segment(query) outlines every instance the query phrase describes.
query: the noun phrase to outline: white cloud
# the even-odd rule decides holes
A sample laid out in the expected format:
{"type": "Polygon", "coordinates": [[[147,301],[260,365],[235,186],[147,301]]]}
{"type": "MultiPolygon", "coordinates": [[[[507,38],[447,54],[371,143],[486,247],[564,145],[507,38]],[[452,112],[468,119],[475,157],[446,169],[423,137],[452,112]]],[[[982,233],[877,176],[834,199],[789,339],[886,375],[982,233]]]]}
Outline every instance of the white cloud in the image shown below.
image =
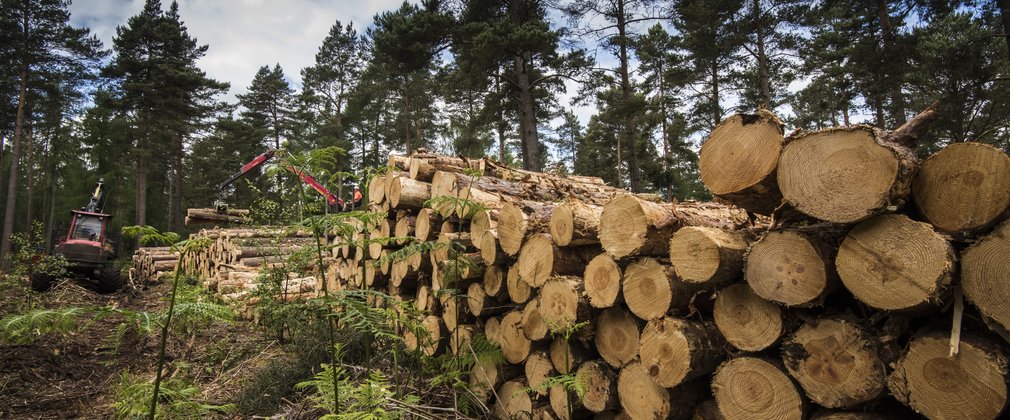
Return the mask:
{"type": "MultiPolygon", "coordinates": [[[[360,35],[372,21],[372,17],[377,13],[398,7],[402,0],[334,1],[293,0],[180,0],[179,4],[180,14],[191,36],[196,38],[200,44],[209,46],[207,53],[197,64],[212,78],[231,83],[231,89],[223,99],[234,102],[236,94],[244,92],[260,66],[279,63],[294,86],[300,87],[300,70],[313,64],[315,54],[332,25],[338,20],[344,23],[353,22],[360,35]]],[[[89,27],[110,49],[117,26],[126,25],[128,19],[143,10],[144,0],[77,0],[70,7],[72,25],[89,27]]],[[[163,6],[166,10],[171,1],[163,0],[163,6]]]]}

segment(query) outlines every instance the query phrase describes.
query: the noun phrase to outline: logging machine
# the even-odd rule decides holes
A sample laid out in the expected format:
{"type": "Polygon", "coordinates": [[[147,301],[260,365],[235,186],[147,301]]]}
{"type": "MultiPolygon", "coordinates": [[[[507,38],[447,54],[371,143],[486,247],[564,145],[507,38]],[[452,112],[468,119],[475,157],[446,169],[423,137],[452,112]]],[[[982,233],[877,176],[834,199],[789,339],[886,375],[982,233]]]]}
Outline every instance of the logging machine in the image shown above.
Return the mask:
{"type": "MultiPolygon", "coordinates": [[[[225,200],[229,194],[228,187],[236,181],[264,164],[271,159],[279,152],[287,152],[283,149],[269,149],[241,167],[241,169],[218,186],[218,200],[214,202],[214,207],[218,213],[222,214],[227,213],[228,205],[225,200]]],[[[346,210],[345,204],[344,200],[334,195],[327,189],[310,175],[288,163],[285,166],[288,170],[296,174],[300,180],[311,187],[326,199],[330,211],[338,212],[346,210]]],[[[355,207],[360,203],[360,194],[356,194],[350,206],[355,207]]]]}
{"type": "MultiPolygon", "coordinates": [[[[71,220],[69,229],[66,235],[60,238],[54,250],[54,255],[66,259],[69,264],[68,270],[75,278],[88,280],[97,291],[104,293],[115,292],[122,284],[121,272],[113,266],[117,256],[117,247],[108,232],[109,225],[112,215],[104,213],[102,206],[105,195],[104,179],[99,179],[87,204],[79,210],[71,210],[71,220]]],[[[49,273],[41,272],[31,274],[32,288],[39,291],[47,290],[55,280],[49,273]]]]}

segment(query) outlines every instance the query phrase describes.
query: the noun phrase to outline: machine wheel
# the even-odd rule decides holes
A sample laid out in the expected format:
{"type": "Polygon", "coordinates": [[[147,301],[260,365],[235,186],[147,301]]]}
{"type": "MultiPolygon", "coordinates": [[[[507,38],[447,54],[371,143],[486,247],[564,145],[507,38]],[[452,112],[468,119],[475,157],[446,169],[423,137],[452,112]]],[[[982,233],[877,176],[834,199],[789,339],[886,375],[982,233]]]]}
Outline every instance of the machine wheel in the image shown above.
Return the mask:
{"type": "Polygon", "coordinates": [[[36,291],[41,292],[47,291],[53,284],[55,279],[51,276],[46,273],[34,273],[30,276],[31,284],[31,288],[36,291]]]}
{"type": "Polygon", "coordinates": [[[120,270],[110,266],[100,269],[99,272],[98,281],[96,289],[99,293],[112,293],[118,290],[122,286],[123,282],[120,270]]]}

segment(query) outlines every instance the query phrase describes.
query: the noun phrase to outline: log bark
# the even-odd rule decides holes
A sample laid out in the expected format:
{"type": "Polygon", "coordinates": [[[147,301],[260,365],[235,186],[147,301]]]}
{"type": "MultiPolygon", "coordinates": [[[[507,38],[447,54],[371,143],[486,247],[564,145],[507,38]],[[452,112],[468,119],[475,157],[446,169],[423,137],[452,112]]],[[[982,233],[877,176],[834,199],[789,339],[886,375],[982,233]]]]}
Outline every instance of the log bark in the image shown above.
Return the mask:
{"type": "Polygon", "coordinates": [[[185,225],[202,224],[224,223],[247,224],[252,222],[250,215],[250,211],[245,209],[230,209],[223,213],[218,213],[215,209],[207,208],[191,208],[187,210],[185,225]]]}
{"type": "Polygon", "coordinates": [[[720,412],[729,420],[747,420],[759,418],[792,419],[798,420],[803,419],[804,407],[802,396],[785,372],[774,364],[759,358],[749,357],[739,357],[723,363],[716,372],[712,381],[712,390],[720,412]]]}
{"type": "Polygon", "coordinates": [[[737,283],[719,291],[714,304],[713,316],[716,326],[727,342],[739,350],[753,352],[765,350],[775,344],[782,334],[783,330],[782,312],[779,306],[756,295],[746,283],[737,283]]]}
{"type": "Polygon", "coordinates": [[[705,226],[730,230],[745,226],[749,223],[746,214],[741,210],[714,203],[705,203],[689,202],[670,205],[663,205],[643,200],[634,196],[620,196],[612,200],[605,205],[601,214],[599,235],[601,244],[606,251],[617,260],[631,255],[652,256],[668,255],[670,239],[675,232],[684,226],[705,226]]]}
{"type": "Polygon", "coordinates": [[[800,385],[809,399],[825,408],[852,408],[876,399],[884,391],[886,378],[885,361],[880,358],[880,341],[860,325],[837,318],[821,318],[806,323],[783,342],[782,349],[783,362],[789,373],[800,385]]]}
{"type": "Polygon", "coordinates": [[[954,266],[954,254],[950,244],[927,224],[913,221],[905,215],[880,215],[861,223],[851,230],[841,245],[835,262],[839,276],[847,289],[861,301],[877,309],[911,311],[927,310],[940,304],[950,283],[954,266]]]}
{"type": "Polygon", "coordinates": [[[929,418],[999,418],[1007,403],[1007,353],[993,343],[983,339],[963,336],[956,357],[949,356],[949,337],[945,334],[927,334],[912,339],[905,354],[896,362],[894,370],[888,378],[888,386],[891,394],[900,402],[929,418]]]}
{"type": "Polygon", "coordinates": [[[637,357],[639,353],[639,341],[640,337],[638,323],[632,314],[619,307],[612,307],[604,310],[596,320],[595,325],[596,332],[595,337],[595,346],[601,357],[609,364],[615,368],[619,368],[625,365],[637,357]]]}
{"type": "Polygon", "coordinates": [[[777,116],[765,110],[758,110],[757,114],[737,114],[721,122],[702,145],[699,164],[702,181],[712,194],[720,199],[759,214],[769,214],[780,205],[782,197],[776,181],[776,171],[784,142],[784,124],[777,116]]]}
{"type": "Polygon", "coordinates": [[[1010,259],[1006,256],[1010,255],[1010,222],[1005,222],[990,234],[963,252],[961,260],[961,281],[966,297],[973,302],[980,312],[986,317],[996,322],[1000,328],[1010,331],[1010,303],[1010,259]]]}
{"type": "Polygon", "coordinates": [[[552,211],[549,223],[550,231],[552,237],[558,246],[568,246],[591,245],[599,243],[599,225],[603,207],[585,203],[570,198],[562,204],[555,207],[552,211]]]}
{"type": "Polygon", "coordinates": [[[590,305],[595,308],[608,308],[620,301],[622,270],[614,260],[608,254],[602,253],[592,259],[586,267],[583,277],[585,281],[585,292],[588,297],[590,305]]]}
{"type": "Polygon", "coordinates": [[[559,247],[554,244],[549,234],[537,234],[529,238],[522,246],[517,263],[520,277],[531,287],[541,287],[552,275],[582,275],[588,262],[599,253],[598,247],[559,247]]]}
{"type": "Polygon", "coordinates": [[[639,349],[640,360],[651,378],[664,388],[672,388],[690,380],[712,372],[724,358],[725,354],[722,350],[725,342],[712,323],[694,322],[676,318],[666,317],[648,322],[641,335],[639,349]]]}
{"type": "Polygon", "coordinates": [[[913,196],[920,211],[931,224],[943,232],[960,238],[969,237],[992,226],[1005,213],[1010,205],[1010,159],[1005,152],[985,144],[973,142],[951,144],[925,160],[915,177],[912,186],[913,196]]]}

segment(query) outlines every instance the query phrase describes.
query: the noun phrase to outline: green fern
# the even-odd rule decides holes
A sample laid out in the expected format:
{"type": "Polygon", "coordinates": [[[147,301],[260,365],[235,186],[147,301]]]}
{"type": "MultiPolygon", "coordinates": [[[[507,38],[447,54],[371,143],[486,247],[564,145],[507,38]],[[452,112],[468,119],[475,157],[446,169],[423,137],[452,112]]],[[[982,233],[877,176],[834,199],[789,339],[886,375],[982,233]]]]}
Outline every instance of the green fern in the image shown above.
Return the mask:
{"type": "Polygon", "coordinates": [[[546,380],[537,387],[529,387],[525,388],[526,391],[532,393],[539,393],[547,390],[556,385],[562,386],[566,391],[575,392],[579,399],[583,399],[587,389],[585,385],[578,380],[574,372],[568,374],[553,376],[546,378],[546,380]]]}
{"type": "Polygon", "coordinates": [[[426,207],[439,209],[450,208],[458,211],[464,219],[468,218],[477,213],[488,209],[486,206],[468,199],[450,196],[437,196],[425,201],[424,206],[426,207]]]}
{"type": "Polygon", "coordinates": [[[0,339],[11,344],[25,344],[33,342],[39,337],[49,335],[67,335],[79,329],[79,319],[89,312],[89,308],[72,307],[57,309],[36,309],[23,314],[10,315],[0,319],[0,339]]]}
{"type": "Polygon", "coordinates": [[[123,236],[130,238],[135,238],[139,240],[141,244],[147,246],[154,245],[167,246],[178,242],[180,238],[179,235],[173,232],[162,232],[152,226],[126,226],[121,229],[123,236]]]}
{"type": "MultiPolygon", "coordinates": [[[[234,404],[216,405],[201,402],[194,400],[200,393],[200,388],[185,381],[173,378],[162,383],[159,394],[160,402],[155,418],[159,419],[202,418],[233,412],[236,408],[234,404]]],[[[151,382],[132,375],[128,371],[124,371],[116,390],[116,400],[114,406],[117,417],[122,418],[139,418],[148,416],[153,386],[151,382]]]]}

